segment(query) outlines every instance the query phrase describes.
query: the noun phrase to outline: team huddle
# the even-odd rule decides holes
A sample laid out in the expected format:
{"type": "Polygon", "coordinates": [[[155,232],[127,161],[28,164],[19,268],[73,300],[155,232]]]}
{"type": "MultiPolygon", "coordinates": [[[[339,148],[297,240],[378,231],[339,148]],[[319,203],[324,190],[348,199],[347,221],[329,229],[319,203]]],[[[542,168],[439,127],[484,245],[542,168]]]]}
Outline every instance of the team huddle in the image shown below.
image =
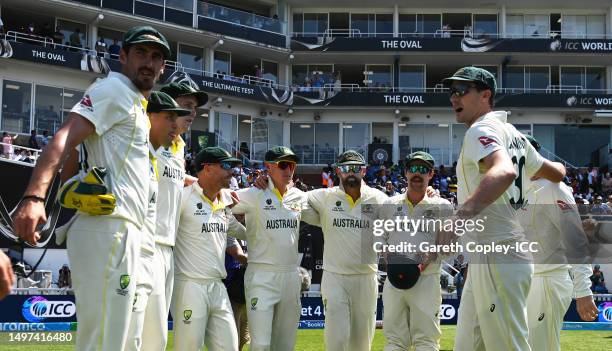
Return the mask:
{"type": "MultiPolygon", "coordinates": [[[[153,91],[171,51],[166,38],[152,27],[134,27],[125,34],[120,55],[122,70],[92,84],[40,157],[13,222],[16,234],[32,244],[38,240],[38,226],[46,220],[44,201],[54,175],[61,168],[64,182],[58,198],[62,206],[78,210],[71,221],[56,231],[58,240],[66,240],[78,313],[77,350],[166,350],[169,311],[173,317],[174,350],[238,350],[241,345],[230,298],[222,280],[226,278],[225,255],[240,245],[235,239],[247,241],[248,263],[244,279],[245,300],[251,338],[250,351],[294,350],[301,307],[298,244],[300,222],[322,227],[324,238],[323,276],[320,290],[325,308],[324,344],[327,350],[370,350],[374,336],[378,293],[377,260],[387,260],[388,276],[383,289],[385,350],[438,350],[441,335],[439,313],[442,299],[440,285],[441,255],[429,255],[421,263],[365,250],[362,228],[371,227],[372,206],[392,205],[395,214],[418,218],[434,206],[445,216],[460,219],[487,217],[486,231],[459,239],[452,230],[417,234],[431,236],[438,245],[461,241],[510,243],[526,241],[526,233],[537,233],[548,259],[533,264],[533,258],[523,253],[476,255],[470,259],[469,275],[461,299],[454,350],[558,350],[563,316],[574,296],[581,319],[593,320],[598,313],[589,289],[590,265],[562,262],[566,249],[586,246],[586,238],[564,236],[568,228],[582,234],[582,226],[570,189],[562,183],[566,168],[539,155],[537,142],[518,132],[508,121],[505,111],[492,111],[496,84],[494,76],[482,69],[466,66],[444,81],[458,122],[468,125],[457,167],[459,211],[447,201],[427,192],[436,160],[427,152],[414,152],[405,158],[406,193],[391,197],[363,183],[367,163],[361,154],[348,149],[338,157],[335,169],[341,185],[304,192],[291,185],[299,159],[289,147],[271,147],[263,157],[268,176],[259,178],[255,187],[229,192],[233,169],[242,162],[220,147],[206,147],[194,157],[197,178],[185,175],[184,142],[180,135],[188,131],[198,108],[207,104],[208,95],[185,83],[172,83],[153,91]],[[558,200],[568,205],[559,209],[558,200]]],[[[387,231],[379,239],[388,244],[404,241],[401,232],[387,231]]]]}

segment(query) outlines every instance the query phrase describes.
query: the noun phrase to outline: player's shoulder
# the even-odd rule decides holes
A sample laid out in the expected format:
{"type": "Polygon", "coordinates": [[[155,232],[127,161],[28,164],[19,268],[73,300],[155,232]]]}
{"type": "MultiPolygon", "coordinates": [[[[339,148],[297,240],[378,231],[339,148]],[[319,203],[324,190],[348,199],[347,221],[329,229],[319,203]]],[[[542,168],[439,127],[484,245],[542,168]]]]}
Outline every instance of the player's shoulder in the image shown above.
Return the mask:
{"type": "Polygon", "coordinates": [[[436,205],[448,206],[452,206],[451,202],[444,198],[438,196],[435,196],[431,197],[426,197],[427,201],[427,204],[436,205]]]}
{"type": "Polygon", "coordinates": [[[406,194],[398,194],[391,197],[388,197],[384,203],[387,204],[399,204],[404,202],[406,198],[406,194]]]}
{"type": "Polygon", "coordinates": [[[371,203],[382,204],[386,202],[389,198],[385,193],[375,188],[368,186],[362,186],[362,189],[366,189],[366,197],[365,202],[371,203]]]}

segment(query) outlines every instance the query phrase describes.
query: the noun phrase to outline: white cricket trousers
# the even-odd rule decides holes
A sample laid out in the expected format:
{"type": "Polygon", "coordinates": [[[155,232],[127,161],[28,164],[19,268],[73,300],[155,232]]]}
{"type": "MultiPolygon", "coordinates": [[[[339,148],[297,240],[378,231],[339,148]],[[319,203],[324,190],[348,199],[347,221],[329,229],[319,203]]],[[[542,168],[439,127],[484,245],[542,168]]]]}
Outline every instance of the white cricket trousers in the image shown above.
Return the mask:
{"type": "Polygon", "coordinates": [[[132,309],[131,319],[128,331],[128,336],[126,344],[125,351],[133,351],[146,350],[143,346],[143,333],[145,317],[145,310],[152,290],[153,274],[153,264],[155,253],[140,249],[140,258],[138,262],[138,267],[136,291],[132,309]]]}
{"type": "Polygon", "coordinates": [[[289,267],[281,267],[265,264],[249,263],[245,275],[245,288],[246,304],[251,341],[250,346],[250,351],[290,351],[294,350],[297,334],[297,330],[300,317],[301,302],[300,298],[301,282],[297,266],[289,267]]]}
{"type": "Polygon", "coordinates": [[[560,350],[560,332],[562,327],[564,315],[569,307],[573,296],[573,284],[567,268],[553,271],[534,275],[528,297],[527,303],[529,336],[529,343],[532,350],[553,351],[560,350]]]}
{"type": "Polygon", "coordinates": [[[325,324],[324,335],[326,350],[331,351],[369,351],[373,340],[376,324],[376,312],[378,289],[376,274],[356,274],[350,275],[338,274],[324,271],[321,284],[321,292],[325,309],[325,324]]]}
{"type": "Polygon", "coordinates": [[[174,269],[173,250],[171,246],[156,243],[155,248],[156,252],[152,264],[153,275],[152,276],[152,291],[147,302],[144,319],[144,324],[142,350],[151,351],[163,351],[166,349],[168,334],[168,317],[173,290],[174,282],[174,269]]]}
{"type": "Polygon", "coordinates": [[[174,336],[174,351],[200,351],[205,344],[209,351],[217,351],[221,350],[234,351],[238,350],[238,336],[231,305],[225,286],[220,279],[202,279],[198,280],[185,277],[175,277],[172,309],[174,336]]]}
{"type": "Polygon", "coordinates": [[[526,302],[534,269],[533,264],[510,253],[506,255],[500,254],[488,254],[477,262],[469,265],[467,279],[461,299],[458,315],[458,321],[455,342],[455,351],[501,350],[514,351],[529,351],[526,302]]]}
{"type": "Polygon", "coordinates": [[[76,350],[90,351],[95,350],[104,350],[115,351],[124,349],[128,333],[137,281],[137,263],[139,259],[141,230],[132,223],[123,219],[78,214],[78,216],[67,231],[67,252],[72,274],[73,285],[76,301],[78,327],[77,331],[76,350]]]}
{"type": "Polygon", "coordinates": [[[383,295],[384,314],[383,319],[383,331],[387,342],[384,351],[411,350],[414,345],[415,351],[438,351],[441,334],[439,313],[442,299],[441,295],[439,274],[420,275],[416,284],[411,289],[396,289],[387,279],[384,286],[383,295]]]}

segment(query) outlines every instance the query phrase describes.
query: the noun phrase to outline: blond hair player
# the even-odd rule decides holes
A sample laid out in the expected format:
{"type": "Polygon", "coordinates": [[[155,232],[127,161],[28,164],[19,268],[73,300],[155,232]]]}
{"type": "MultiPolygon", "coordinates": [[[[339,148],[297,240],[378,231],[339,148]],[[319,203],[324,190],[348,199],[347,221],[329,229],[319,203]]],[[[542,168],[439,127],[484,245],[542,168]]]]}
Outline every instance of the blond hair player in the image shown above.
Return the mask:
{"type": "Polygon", "coordinates": [[[86,172],[103,166],[109,174],[106,180],[109,192],[116,200],[116,206],[108,216],[93,216],[79,211],[67,232],[67,248],[77,306],[79,325],[76,344],[76,350],[122,350],[125,344],[135,290],[135,277],[140,245],[140,236],[146,214],[149,177],[141,175],[148,173],[148,119],[146,113],[146,100],[164,68],[165,59],[171,56],[168,42],[163,35],[152,27],[134,27],[125,33],[119,59],[122,65],[121,73],[111,72],[108,77],[97,82],[88,88],[82,100],[74,106],[67,120],[57,132],[37,162],[22,202],[14,217],[14,231],[24,240],[35,243],[39,237],[35,227],[45,221],[44,197],[53,177],[71,150],[82,143],[88,157],[82,161],[86,172]]]}
{"type": "MultiPolygon", "coordinates": [[[[461,239],[479,244],[521,243],[525,241],[523,230],[518,222],[515,208],[523,202],[526,177],[539,176],[558,182],[562,180],[565,174],[564,166],[543,159],[511,124],[507,123],[506,111],[492,111],[496,84],[494,76],[486,70],[475,67],[464,67],[455,72],[453,76],[444,80],[444,84],[450,88],[450,99],[457,121],[468,126],[457,165],[459,210],[457,216],[461,219],[477,217],[484,219],[484,230],[471,232],[469,236],[461,239]]],[[[470,254],[470,269],[461,300],[455,344],[455,350],[529,350],[526,308],[526,301],[533,272],[530,253],[519,250],[512,250],[507,253],[470,254]]],[[[448,233],[439,233],[439,243],[449,243],[448,233]]]]}

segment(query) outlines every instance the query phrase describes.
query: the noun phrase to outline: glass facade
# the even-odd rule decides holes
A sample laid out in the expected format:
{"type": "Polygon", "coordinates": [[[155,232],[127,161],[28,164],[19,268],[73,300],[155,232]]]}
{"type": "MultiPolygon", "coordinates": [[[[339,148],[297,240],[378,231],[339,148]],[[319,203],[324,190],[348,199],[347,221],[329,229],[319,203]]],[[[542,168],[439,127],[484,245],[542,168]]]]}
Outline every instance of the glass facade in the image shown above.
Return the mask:
{"type": "Polygon", "coordinates": [[[215,74],[231,74],[231,54],[227,52],[219,51],[214,51],[214,59],[213,70],[215,74]]]}
{"type": "Polygon", "coordinates": [[[371,141],[370,130],[371,127],[369,123],[343,123],[343,141],[344,151],[351,149],[356,151],[360,153],[367,159],[368,153],[367,149],[368,145],[371,141]]]}
{"type": "Polygon", "coordinates": [[[195,71],[192,73],[202,74],[198,71],[204,71],[205,67],[204,50],[203,48],[191,46],[183,44],[179,44],[178,61],[186,70],[195,71]]]}
{"type": "Polygon", "coordinates": [[[399,85],[402,91],[414,92],[418,92],[422,91],[425,86],[425,66],[419,65],[400,65],[399,81],[399,85]]]}
{"type": "Polygon", "coordinates": [[[4,80],[3,83],[2,106],[2,122],[0,126],[0,130],[12,133],[20,133],[29,134],[30,132],[31,94],[32,84],[12,81],[8,80],[4,80]]]}
{"type": "Polygon", "coordinates": [[[220,112],[215,113],[215,133],[217,137],[217,145],[223,148],[234,155],[237,148],[238,126],[237,115],[220,112]]]}
{"type": "Polygon", "coordinates": [[[473,14],[473,36],[476,38],[496,38],[498,33],[497,16],[496,14],[473,14]]]}
{"type": "Polygon", "coordinates": [[[64,91],[60,88],[39,85],[35,85],[35,98],[34,129],[36,129],[38,133],[42,133],[42,131],[47,131],[53,134],[58,129],[62,122],[62,117],[61,115],[64,91]]]}

